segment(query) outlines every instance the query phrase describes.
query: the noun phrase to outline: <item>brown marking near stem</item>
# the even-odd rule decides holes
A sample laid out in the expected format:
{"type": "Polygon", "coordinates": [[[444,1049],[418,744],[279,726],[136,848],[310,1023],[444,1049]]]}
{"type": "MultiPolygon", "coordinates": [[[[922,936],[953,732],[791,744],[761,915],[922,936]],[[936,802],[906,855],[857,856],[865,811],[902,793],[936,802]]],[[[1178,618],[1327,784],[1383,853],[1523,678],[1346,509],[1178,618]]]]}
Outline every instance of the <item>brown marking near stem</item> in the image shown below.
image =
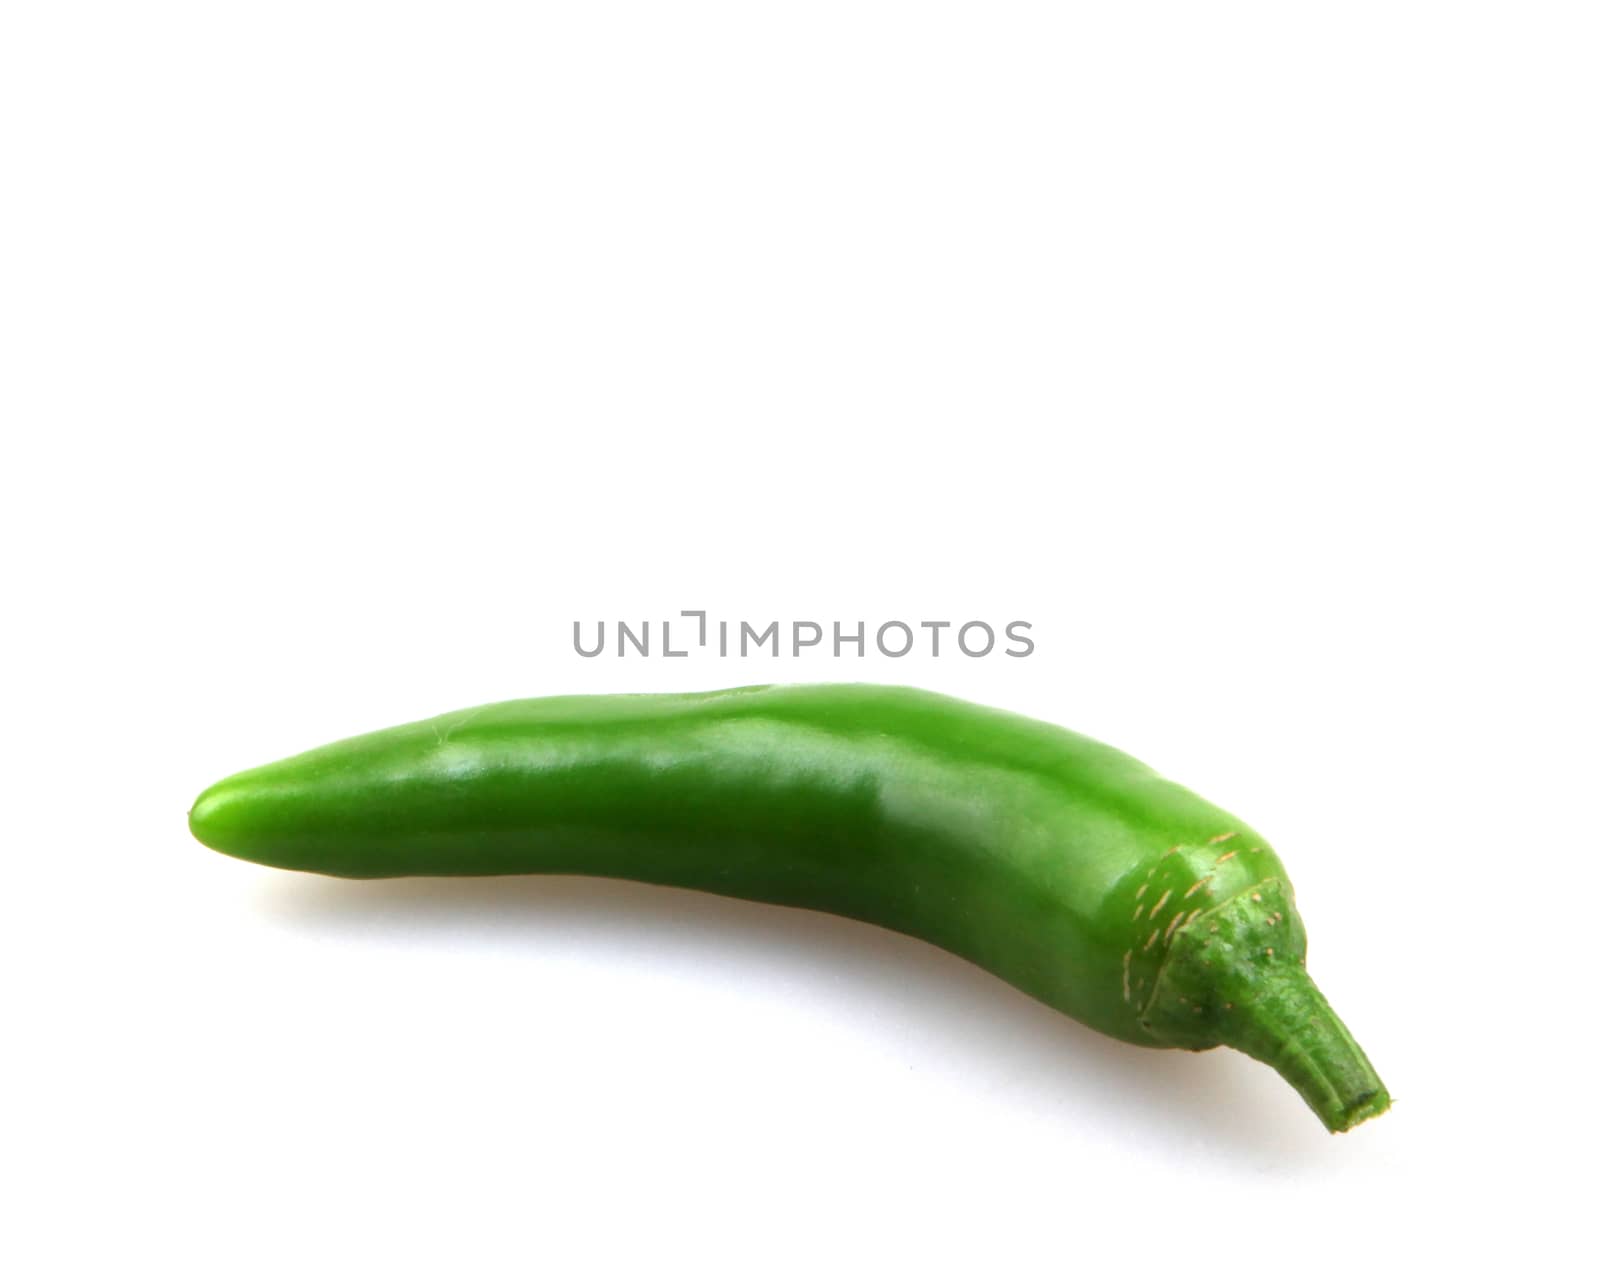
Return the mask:
{"type": "Polygon", "coordinates": [[[1274,954],[1274,949],[1269,946],[1264,949],[1265,953],[1268,957],[1272,957],[1274,954]]]}
{"type": "Polygon", "coordinates": [[[1261,896],[1259,892],[1251,893],[1251,900],[1255,902],[1261,902],[1261,896]]]}
{"type": "Polygon", "coordinates": [[[1230,831],[1214,837],[1205,844],[1210,845],[1214,845],[1223,843],[1237,836],[1237,831],[1230,831]]]}
{"type": "Polygon", "coordinates": [[[1237,849],[1225,853],[1217,858],[1214,862],[1213,867],[1219,866],[1229,860],[1235,857],[1238,853],[1237,849]]]}
{"type": "Polygon", "coordinates": [[[1166,928],[1165,937],[1166,941],[1170,941],[1179,923],[1185,915],[1182,911],[1174,912],[1173,917],[1166,928]]]}
{"type": "Polygon", "coordinates": [[[1148,914],[1154,919],[1170,897],[1172,891],[1169,889],[1164,892],[1148,914]]]}
{"type": "Polygon", "coordinates": [[[1197,880],[1184,894],[1183,898],[1187,899],[1191,897],[1199,890],[1208,884],[1210,878],[1209,874],[1197,880]]]}

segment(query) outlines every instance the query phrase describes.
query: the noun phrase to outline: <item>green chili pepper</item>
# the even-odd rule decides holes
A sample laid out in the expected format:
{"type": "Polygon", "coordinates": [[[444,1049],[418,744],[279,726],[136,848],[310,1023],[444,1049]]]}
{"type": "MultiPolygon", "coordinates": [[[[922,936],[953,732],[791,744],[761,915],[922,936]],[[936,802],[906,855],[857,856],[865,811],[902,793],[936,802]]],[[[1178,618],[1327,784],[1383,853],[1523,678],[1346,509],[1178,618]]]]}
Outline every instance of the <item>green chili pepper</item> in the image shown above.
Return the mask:
{"type": "Polygon", "coordinates": [[[695,694],[558,697],[501,703],[358,737],[225,779],[202,794],[190,814],[191,831],[209,847],[262,864],[349,877],[563,873],[627,878],[842,914],[913,935],[967,958],[1089,1026],[1135,1044],[1196,1050],[1227,1044],[1275,1067],[1334,1132],[1386,1110],[1390,1099],[1373,1068],[1305,971],[1305,935],[1281,861],[1249,827],[1119,751],[1055,726],[919,690],[869,685],[752,687],[695,694]]]}

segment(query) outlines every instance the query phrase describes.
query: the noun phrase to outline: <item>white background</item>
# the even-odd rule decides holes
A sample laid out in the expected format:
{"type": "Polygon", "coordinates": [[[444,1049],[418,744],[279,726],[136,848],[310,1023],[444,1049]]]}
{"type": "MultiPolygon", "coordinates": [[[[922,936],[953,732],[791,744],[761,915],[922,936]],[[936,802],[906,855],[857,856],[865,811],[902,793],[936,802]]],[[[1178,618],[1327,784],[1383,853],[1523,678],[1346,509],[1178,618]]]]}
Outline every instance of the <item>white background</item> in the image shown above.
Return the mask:
{"type": "Polygon", "coordinates": [[[7,588],[3,1159],[6,1264],[339,1265],[1333,1263],[1498,1253],[1573,1264],[1592,1173],[1595,558],[1598,32],[1591,4],[454,3],[81,4],[11,3],[0,21],[0,369],[7,588]],[[1122,746],[1252,821],[1288,860],[1312,938],[1311,967],[1396,1094],[1393,1113],[1334,1139],[1271,1072],[1236,1053],[1149,1053],[1103,1039],[941,951],[840,919],[587,879],[357,883],[269,872],[206,852],[185,831],[193,795],[230,771],[374,727],[505,697],[839,678],[908,681],[1052,719],[1122,746]],[[1030,658],[578,659],[572,620],[663,618],[688,606],[748,621],[1032,620],[1030,658]]]}

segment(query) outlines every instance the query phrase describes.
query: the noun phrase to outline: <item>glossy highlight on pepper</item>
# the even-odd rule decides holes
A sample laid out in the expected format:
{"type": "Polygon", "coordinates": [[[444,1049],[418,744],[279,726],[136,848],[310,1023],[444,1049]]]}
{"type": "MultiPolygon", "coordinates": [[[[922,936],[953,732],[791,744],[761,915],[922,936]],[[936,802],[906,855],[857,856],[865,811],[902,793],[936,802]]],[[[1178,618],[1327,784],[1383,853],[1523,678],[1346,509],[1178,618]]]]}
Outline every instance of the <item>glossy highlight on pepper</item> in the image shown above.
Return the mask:
{"type": "Polygon", "coordinates": [[[1053,725],[918,689],[866,684],[743,687],[702,693],[550,697],[493,704],[358,737],[234,775],[205,790],[189,814],[192,833],[209,847],[260,864],[354,878],[560,873],[623,878],[841,914],[902,932],[948,949],[1095,1029],[1138,1045],[1200,1049],[1228,1044],[1278,1069],[1333,1132],[1386,1110],[1390,1098],[1369,1062],[1305,971],[1305,934],[1281,860],[1249,826],[1117,750],[1053,725]]]}

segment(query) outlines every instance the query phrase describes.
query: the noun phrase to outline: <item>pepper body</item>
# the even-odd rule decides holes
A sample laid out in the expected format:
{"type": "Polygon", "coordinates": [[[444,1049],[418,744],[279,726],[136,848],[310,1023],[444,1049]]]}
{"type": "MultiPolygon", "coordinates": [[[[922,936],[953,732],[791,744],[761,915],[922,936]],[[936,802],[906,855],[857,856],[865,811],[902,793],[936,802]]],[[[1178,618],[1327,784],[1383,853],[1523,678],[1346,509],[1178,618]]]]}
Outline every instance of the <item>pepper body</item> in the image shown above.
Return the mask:
{"type": "Polygon", "coordinates": [[[794,685],[685,694],[560,697],[500,703],[355,738],[228,778],[203,793],[190,815],[193,833],[212,848],[263,864],[350,877],[563,873],[619,877],[837,913],[885,926],[942,946],[1100,1031],[1137,1044],[1191,1049],[1229,1042],[1282,1069],[1291,1051],[1326,1048],[1334,1070],[1304,1073],[1296,1085],[1331,1128],[1343,1128],[1388,1104],[1380,1082],[1303,971],[1304,938],[1281,861],[1247,825],[1119,751],[1056,726],[920,690],[872,685],[794,685]]]}

